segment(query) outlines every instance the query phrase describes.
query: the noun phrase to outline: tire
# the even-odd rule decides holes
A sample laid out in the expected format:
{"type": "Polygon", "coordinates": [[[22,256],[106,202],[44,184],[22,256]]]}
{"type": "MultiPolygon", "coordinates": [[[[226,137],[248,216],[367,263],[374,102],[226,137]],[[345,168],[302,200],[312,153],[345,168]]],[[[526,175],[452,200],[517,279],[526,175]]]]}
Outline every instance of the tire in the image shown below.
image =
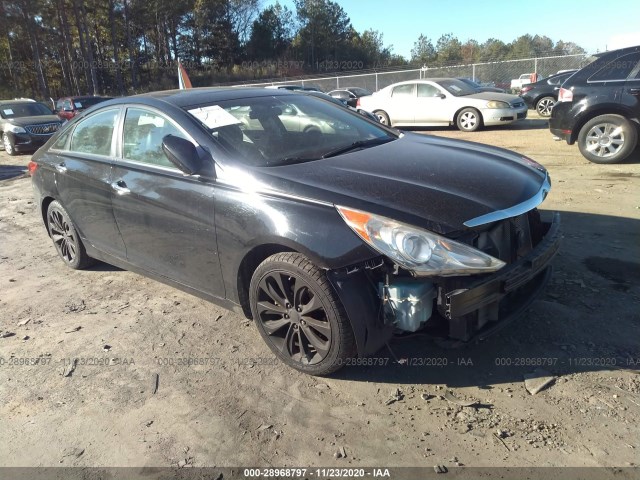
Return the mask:
{"type": "Polygon", "coordinates": [[[581,129],[578,136],[578,144],[580,151],[585,158],[594,163],[605,164],[619,163],[631,154],[637,145],[638,130],[628,119],[619,115],[609,114],[595,117],[586,123],[581,129]]]}
{"type": "Polygon", "coordinates": [[[4,132],[2,138],[3,142],[3,147],[7,154],[11,156],[16,156],[17,154],[15,147],[14,141],[12,140],[6,132],[4,132]]]}
{"type": "Polygon", "coordinates": [[[388,115],[385,111],[381,110],[376,110],[372,112],[378,119],[379,123],[386,126],[391,127],[391,123],[390,119],[388,115]]]}
{"type": "Polygon", "coordinates": [[[341,303],[327,279],[326,273],[301,254],[288,252],[273,255],[262,262],[255,271],[251,280],[249,297],[252,315],[261,336],[277,357],[287,365],[301,372],[313,375],[327,375],[340,369],[355,353],[355,340],[350,323],[341,303]]]}
{"type": "Polygon", "coordinates": [[[66,211],[58,201],[53,201],[49,206],[47,210],[46,222],[49,234],[60,257],[66,265],[73,269],[84,269],[94,264],[96,260],[88,256],[83,243],[79,236],[76,228],[66,211]]]}
{"type": "Polygon", "coordinates": [[[482,117],[479,111],[474,108],[469,107],[461,110],[458,114],[456,119],[456,123],[459,130],[468,132],[472,132],[478,130],[482,125],[482,117]]]}
{"type": "Polygon", "coordinates": [[[551,115],[551,111],[556,102],[555,98],[551,96],[546,96],[539,99],[536,103],[536,110],[540,116],[544,117],[548,117],[551,115]]]}

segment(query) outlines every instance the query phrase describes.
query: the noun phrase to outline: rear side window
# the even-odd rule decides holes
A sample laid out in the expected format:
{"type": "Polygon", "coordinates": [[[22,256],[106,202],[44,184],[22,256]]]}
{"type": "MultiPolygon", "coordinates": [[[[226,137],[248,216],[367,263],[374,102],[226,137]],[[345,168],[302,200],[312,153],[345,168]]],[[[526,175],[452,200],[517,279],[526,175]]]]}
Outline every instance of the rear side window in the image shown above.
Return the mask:
{"type": "Polygon", "coordinates": [[[588,82],[615,81],[621,81],[626,80],[635,69],[640,61],[640,52],[635,52],[623,56],[610,62],[589,78],[588,82]]]}
{"type": "Polygon", "coordinates": [[[119,109],[113,109],[94,114],[83,120],[76,126],[71,139],[69,150],[73,152],[84,153],[106,156],[112,156],[113,134],[118,116],[119,109]]]}
{"type": "Polygon", "coordinates": [[[414,89],[414,84],[405,84],[407,85],[402,85],[394,87],[392,92],[392,96],[395,97],[402,97],[415,96],[414,89]]]}

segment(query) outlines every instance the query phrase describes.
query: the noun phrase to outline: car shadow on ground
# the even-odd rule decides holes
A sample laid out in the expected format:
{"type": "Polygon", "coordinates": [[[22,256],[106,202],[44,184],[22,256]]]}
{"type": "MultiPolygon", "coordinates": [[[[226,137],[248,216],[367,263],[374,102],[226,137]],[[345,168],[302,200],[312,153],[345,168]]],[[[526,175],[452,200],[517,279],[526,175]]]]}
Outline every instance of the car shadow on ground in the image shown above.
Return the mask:
{"type": "Polygon", "coordinates": [[[5,180],[25,176],[27,173],[27,167],[23,165],[0,165],[0,180],[5,180]]]}
{"type": "MultiPolygon", "coordinates": [[[[640,347],[637,340],[640,336],[640,264],[632,260],[637,258],[637,240],[640,229],[640,221],[635,219],[568,212],[561,212],[564,237],[560,253],[554,260],[554,275],[545,292],[527,311],[524,315],[483,341],[472,342],[460,348],[444,348],[426,336],[418,335],[394,341],[367,360],[369,366],[347,366],[334,375],[336,379],[397,384],[445,384],[452,387],[481,386],[522,381],[524,374],[542,368],[557,376],[589,371],[624,369],[640,372],[640,347]]],[[[614,177],[619,181],[629,181],[624,177],[614,177]]]]}

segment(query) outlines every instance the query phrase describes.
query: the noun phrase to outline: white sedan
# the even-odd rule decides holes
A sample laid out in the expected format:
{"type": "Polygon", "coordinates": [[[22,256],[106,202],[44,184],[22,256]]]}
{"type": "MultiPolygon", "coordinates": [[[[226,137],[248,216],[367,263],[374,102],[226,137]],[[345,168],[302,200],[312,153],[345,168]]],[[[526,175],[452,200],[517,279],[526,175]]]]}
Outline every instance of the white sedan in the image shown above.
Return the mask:
{"type": "Polygon", "coordinates": [[[501,125],[527,118],[527,106],[519,96],[501,93],[479,92],[459,80],[451,78],[439,78],[408,81],[393,84],[371,95],[359,98],[359,107],[376,115],[381,123],[394,127],[407,126],[443,126],[456,125],[462,131],[474,131],[483,126],[501,125]]]}

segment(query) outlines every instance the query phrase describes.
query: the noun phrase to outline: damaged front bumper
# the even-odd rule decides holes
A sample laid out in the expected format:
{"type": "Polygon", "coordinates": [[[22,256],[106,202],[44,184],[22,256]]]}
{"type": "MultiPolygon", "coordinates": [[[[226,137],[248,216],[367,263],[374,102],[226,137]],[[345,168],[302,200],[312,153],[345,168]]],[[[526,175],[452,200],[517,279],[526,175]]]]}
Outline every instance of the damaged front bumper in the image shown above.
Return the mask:
{"type": "MultiPolygon", "coordinates": [[[[542,222],[542,239],[526,254],[492,274],[455,277],[431,278],[437,291],[433,314],[424,332],[434,332],[434,336],[451,340],[465,342],[475,338],[484,338],[521,315],[528,306],[541,294],[551,275],[551,261],[559,249],[561,240],[560,215],[555,213],[549,222],[542,222]]],[[[339,296],[352,324],[359,355],[364,356],[374,353],[387,343],[398,331],[398,323],[386,313],[384,301],[378,293],[379,280],[385,268],[378,262],[372,261],[352,268],[329,271],[328,277],[339,296]]],[[[391,275],[391,283],[398,280],[391,275]]]]}
{"type": "Polygon", "coordinates": [[[465,286],[445,281],[440,285],[438,299],[438,309],[449,322],[449,338],[467,341],[486,326],[483,336],[484,337],[497,326],[490,323],[499,323],[500,328],[518,316],[543,290],[550,277],[551,271],[550,263],[560,248],[561,235],[560,226],[560,215],[555,212],[542,239],[527,255],[515,262],[504,267],[495,273],[478,279],[471,277],[464,280],[465,286]]]}

